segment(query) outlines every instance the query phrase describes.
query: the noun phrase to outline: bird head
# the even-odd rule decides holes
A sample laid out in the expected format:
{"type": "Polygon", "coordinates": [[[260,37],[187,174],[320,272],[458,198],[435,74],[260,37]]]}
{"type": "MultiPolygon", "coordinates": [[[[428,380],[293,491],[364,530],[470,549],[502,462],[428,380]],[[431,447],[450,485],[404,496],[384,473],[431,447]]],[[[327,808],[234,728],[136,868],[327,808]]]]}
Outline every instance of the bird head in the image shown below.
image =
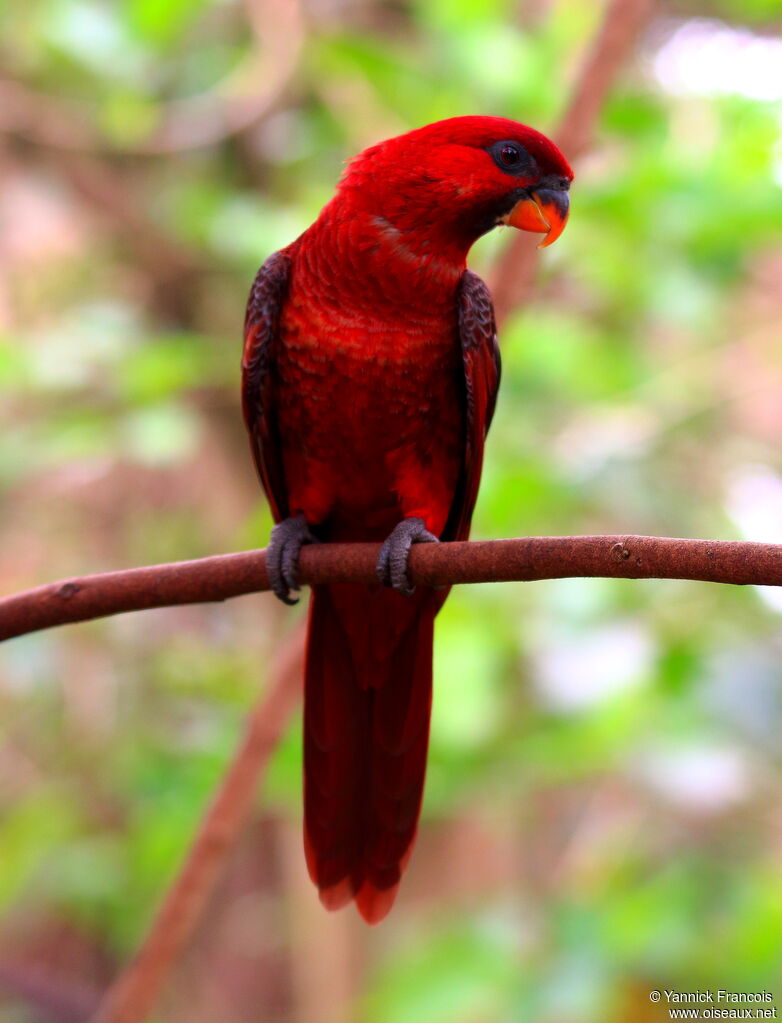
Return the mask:
{"type": "Polygon", "coordinates": [[[550,245],[563,232],[569,212],[569,187],[574,175],[567,161],[554,143],[532,128],[502,117],[466,116],[440,121],[370,147],[351,161],[340,185],[340,193],[365,212],[373,213],[390,230],[425,241],[428,247],[465,250],[480,236],[501,223],[545,235],[540,247],[550,245]]]}

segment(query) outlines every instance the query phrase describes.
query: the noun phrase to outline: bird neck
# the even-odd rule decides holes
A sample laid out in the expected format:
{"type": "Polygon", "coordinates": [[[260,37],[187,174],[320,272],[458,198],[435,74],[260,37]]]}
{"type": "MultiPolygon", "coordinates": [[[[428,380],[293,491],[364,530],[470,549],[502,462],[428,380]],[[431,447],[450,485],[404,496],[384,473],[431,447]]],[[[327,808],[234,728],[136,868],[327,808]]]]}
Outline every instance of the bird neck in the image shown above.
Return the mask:
{"type": "Polygon", "coordinates": [[[472,240],[450,236],[411,214],[407,217],[398,215],[393,211],[378,212],[347,201],[344,193],[339,193],[326,207],[319,218],[300,240],[310,263],[317,262],[316,271],[320,285],[326,289],[338,286],[340,292],[360,305],[375,306],[378,301],[412,311],[453,304],[454,293],[466,265],[466,256],[472,240]]]}

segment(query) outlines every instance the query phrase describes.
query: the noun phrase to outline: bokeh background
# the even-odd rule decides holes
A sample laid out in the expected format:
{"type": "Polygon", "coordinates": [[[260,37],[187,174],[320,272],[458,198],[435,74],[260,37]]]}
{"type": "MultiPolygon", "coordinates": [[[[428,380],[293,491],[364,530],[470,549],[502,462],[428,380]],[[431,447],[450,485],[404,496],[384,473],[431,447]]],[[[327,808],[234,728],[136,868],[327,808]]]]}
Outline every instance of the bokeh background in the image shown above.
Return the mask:
{"type": "MultiPolygon", "coordinates": [[[[238,407],[239,336],[247,289],[259,262],[306,227],[330,195],[344,159],[375,140],[448,115],[491,112],[553,129],[602,12],[588,0],[174,0],[28,0],[0,12],[0,591],[7,593],[62,576],[263,546],[271,524],[252,469],[238,407]]],[[[153,1018],[162,1022],[594,1023],[654,1020],[650,988],[768,990],[782,1000],[782,598],[778,591],[669,581],[565,580],[455,589],[439,620],[430,767],[420,839],[395,910],[379,929],[366,929],[351,912],[325,914],[307,880],[300,845],[300,746],[297,720],[277,749],[253,814],[189,951],[173,973],[153,1018]]],[[[571,221],[561,241],[541,255],[530,301],[507,318],[501,337],[505,374],[474,525],[476,538],[592,531],[782,541],[782,4],[777,0],[674,0],[659,3],[602,111],[592,147],[578,165],[571,221]]],[[[0,1019],[14,1023],[82,1020],[140,941],[231,755],[276,649],[300,616],[263,594],[217,606],[165,609],[59,629],[9,642],[0,653],[0,1019]]],[[[476,245],[471,264],[490,278],[506,238],[497,232],[476,245]]]]}

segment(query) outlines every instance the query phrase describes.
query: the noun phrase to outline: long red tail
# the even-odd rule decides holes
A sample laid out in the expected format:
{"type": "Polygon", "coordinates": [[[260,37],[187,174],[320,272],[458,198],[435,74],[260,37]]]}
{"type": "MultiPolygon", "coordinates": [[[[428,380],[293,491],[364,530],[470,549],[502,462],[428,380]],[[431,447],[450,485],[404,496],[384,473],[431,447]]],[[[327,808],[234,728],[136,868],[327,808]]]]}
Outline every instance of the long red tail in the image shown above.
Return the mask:
{"type": "Polygon", "coordinates": [[[389,912],[414,841],[424,785],[431,702],[433,621],[443,596],[424,589],[407,598],[385,588],[337,585],[315,587],[311,598],[305,680],[304,737],[304,830],[307,865],[325,906],[334,910],[354,898],[364,919],[375,924],[389,912]]]}

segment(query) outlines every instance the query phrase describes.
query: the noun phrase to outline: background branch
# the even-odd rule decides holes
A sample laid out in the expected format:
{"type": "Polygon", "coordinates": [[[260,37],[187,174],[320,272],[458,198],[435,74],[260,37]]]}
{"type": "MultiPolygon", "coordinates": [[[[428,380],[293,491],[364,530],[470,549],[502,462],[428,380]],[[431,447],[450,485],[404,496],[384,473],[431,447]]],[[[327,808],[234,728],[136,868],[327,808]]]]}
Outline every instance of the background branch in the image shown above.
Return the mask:
{"type": "MultiPolygon", "coordinates": [[[[532,537],[502,540],[416,545],[410,555],[410,577],[415,585],[441,586],[466,583],[524,581],[568,577],[666,578],[737,584],[782,585],[782,545],[749,542],[634,536],[599,535],[575,537],[532,537]]],[[[269,589],[264,550],[214,556],[202,559],[149,566],[64,580],[0,599],[0,640],[58,625],[148,608],[217,601],[269,589]]],[[[300,581],[312,585],[331,582],[374,583],[378,544],[327,544],[303,549],[300,564],[300,581]]]]}
{"type": "MultiPolygon", "coordinates": [[[[524,406],[490,441],[495,470],[482,504],[483,536],[573,531],[573,523],[610,523],[619,503],[640,532],[709,537],[715,521],[735,522],[735,536],[771,536],[779,479],[782,221],[772,205],[774,105],[753,96],[774,13],[712,1],[664,7],[650,31],[643,26],[651,0],[541,0],[489,6],[239,0],[235,3],[56,5],[14,5],[0,85],[0,416],[6,440],[0,462],[1,595],[76,571],[174,560],[246,546],[258,498],[226,356],[257,260],[308,222],[341,157],[373,138],[407,129],[486,100],[551,132],[577,166],[573,236],[541,259],[532,237],[507,231],[491,268],[501,318],[537,296],[536,316],[506,353],[511,398],[524,406]],[[736,55],[715,87],[712,57],[732,40],[736,55]],[[538,124],[557,81],[556,115],[538,124]],[[535,294],[536,267],[550,279],[535,294]]],[[[325,915],[302,870],[299,828],[284,807],[268,807],[231,856],[219,813],[199,829],[204,771],[214,778],[214,738],[272,682],[260,661],[282,622],[296,619],[271,598],[241,601],[221,614],[205,605],[23,640],[0,654],[5,735],[0,754],[0,843],[4,857],[5,1010],[63,1022],[88,1019],[122,967],[103,1018],[187,1020],[316,1019],[330,1023],[390,997],[400,1013],[415,1017],[423,988],[392,984],[410,957],[404,935],[424,919],[422,953],[430,957],[424,999],[442,999],[468,971],[478,996],[517,949],[500,947],[491,963],[436,955],[446,941],[479,933],[484,906],[521,900],[533,925],[576,906],[585,941],[602,955],[605,994],[622,1020],[639,1022],[654,971],[682,985],[693,961],[722,986],[774,972],[766,951],[741,936],[767,930],[780,835],[768,805],[782,797],[773,691],[779,680],[775,600],[739,588],[619,583],[603,601],[599,581],[575,586],[588,600],[552,601],[531,589],[468,591],[437,629],[450,658],[483,680],[477,730],[470,697],[441,737],[443,762],[469,766],[433,790],[405,906],[372,941],[352,914],[325,915]],[[677,947],[625,956],[606,925],[606,876],[612,879],[609,908],[646,934],[677,927],[677,947]],[[168,854],[185,817],[188,843],[201,830],[183,882],[168,854]],[[125,945],[129,928],[141,939],[159,904],[167,906],[139,955],[125,945]],[[491,814],[475,797],[498,779],[491,814]],[[212,828],[224,859],[211,870],[212,828]]],[[[111,612],[89,580],[10,607],[17,632],[45,626],[54,606],[60,621],[111,612]]],[[[222,588],[186,580],[191,600],[219,599],[264,584],[263,558],[252,551],[227,564],[222,588]]],[[[710,544],[697,566],[770,582],[769,563],[710,544]]],[[[553,969],[527,978],[535,1002],[572,962],[567,936],[542,931],[553,969]]],[[[594,560],[626,575],[653,554],[625,536],[594,560]]],[[[142,606],[163,604],[177,584],[149,568],[142,606]]],[[[314,554],[313,571],[343,570],[344,551],[314,554]]],[[[299,768],[287,754],[277,766],[287,787],[299,785],[299,768]]],[[[512,1016],[514,991],[497,991],[497,1012],[512,1016]]],[[[259,741],[243,763],[248,772],[269,754],[259,741]]]]}
{"type": "Polygon", "coordinates": [[[257,784],[298,703],[302,670],[303,630],[299,629],[284,644],[271,669],[269,686],[249,715],[242,740],[222,780],[178,875],[169,889],[144,941],[131,962],[111,989],[91,1019],[91,1023],[136,1023],[146,1018],[156,1002],[166,979],[192,935],[248,815],[257,784]]]}
{"type": "MultiPolygon", "coordinates": [[[[569,103],[558,125],[552,132],[552,136],[571,164],[575,163],[589,147],[603,105],[612,86],[654,9],[654,0],[610,0],[606,7],[601,24],[585,56],[572,91],[569,103]]],[[[534,281],[537,262],[536,240],[521,232],[511,232],[512,237],[497,259],[489,278],[498,322],[502,323],[510,313],[528,300],[534,281]]]]}

